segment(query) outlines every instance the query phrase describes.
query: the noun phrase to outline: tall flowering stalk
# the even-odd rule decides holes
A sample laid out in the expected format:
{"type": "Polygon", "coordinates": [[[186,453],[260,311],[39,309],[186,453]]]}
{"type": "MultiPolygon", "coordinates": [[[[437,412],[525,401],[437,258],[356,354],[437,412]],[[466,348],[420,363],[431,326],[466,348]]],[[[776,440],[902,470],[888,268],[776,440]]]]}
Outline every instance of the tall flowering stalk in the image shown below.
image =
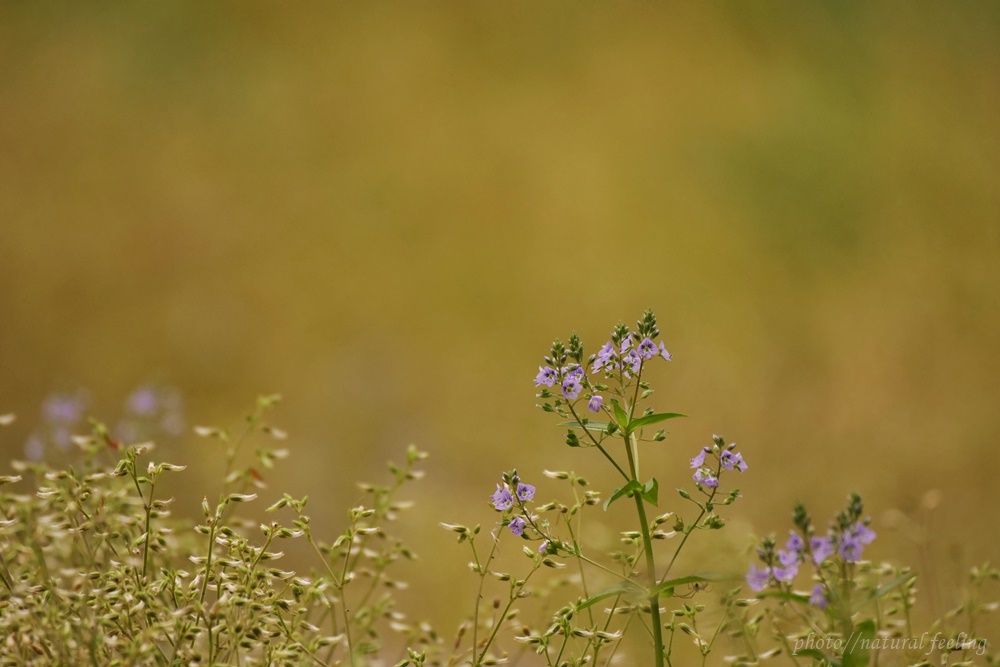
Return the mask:
{"type": "MultiPolygon", "coordinates": [[[[649,435],[650,427],[683,414],[671,412],[658,412],[642,405],[653,391],[643,375],[653,363],[672,360],[664,343],[658,340],[660,333],[654,314],[648,310],[638,321],[634,330],[621,323],[613,329],[609,340],[595,353],[586,358],[582,342],[576,334],[570,337],[568,343],[554,342],[535,378],[541,410],[561,416],[567,428],[566,444],[573,448],[595,448],[624,482],[612,492],[605,504],[605,509],[620,498],[631,497],[634,504],[645,572],[645,589],[653,643],[654,665],[662,667],[669,658],[669,648],[664,644],[660,604],[661,594],[669,589],[668,570],[661,578],[658,573],[653,542],[656,525],[649,522],[646,505],[658,505],[659,483],[655,477],[643,478],[640,466],[640,442],[661,442],[666,436],[661,429],[649,435]]],[[[703,512],[689,528],[680,525],[685,534],[669,562],[672,566],[689,535],[706,513],[711,513],[720,470],[711,471],[703,466],[705,455],[712,449],[706,448],[696,458],[700,458],[694,478],[699,490],[708,496],[707,504],[697,503],[703,512]]],[[[742,457],[727,450],[719,450],[719,468],[745,470],[742,457]]],[[[688,492],[682,492],[682,497],[692,498],[688,492]]]]}

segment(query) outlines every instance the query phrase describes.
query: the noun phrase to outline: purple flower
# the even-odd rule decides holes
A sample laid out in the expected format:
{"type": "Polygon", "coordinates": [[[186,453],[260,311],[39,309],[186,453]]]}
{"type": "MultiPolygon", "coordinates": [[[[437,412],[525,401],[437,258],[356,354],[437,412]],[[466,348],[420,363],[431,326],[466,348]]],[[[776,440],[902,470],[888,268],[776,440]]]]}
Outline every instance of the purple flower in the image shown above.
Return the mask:
{"type": "Polygon", "coordinates": [[[778,558],[781,564],[786,567],[790,567],[798,564],[800,557],[799,552],[792,550],[784,549],[778,551],[778,558]]]}
{"type": "Polygon", "coordinates": [[[667,361],[672,361],[672,356],[665,346],[662,340],[659,345],[659,352],[661,357],[662,357],[667,361]]]}
{"type": "Polygon", "coordinates": [[[567,376],[562,383],[562,393],[565,398],[570,400],[574,400],[578,397],[582,390],[582,385],[578,377],[572,376],[567,376]]]}
{"type": "Polygon", "coordinates": [[[740,472],[744,472],[748,467],[742,455],[736,451],[727,449],[723,451],[720,456],[720,460],[723,468],[727,470],[732,470],[734,469],[740,472]]]}
{"type": "Polygon", "coordinates": [[[705,447],[700,450],[690,461],[690,466],[692,469],[701,468],[704,464],[705,458],[710,448],[705,447]]]}
{"type": "Polygon", "coordinates": [[[642,358],[634,349],[628,351],[623,358],[623,363],[631,370],[632,374],[638,374],[642,364],[642,358]]]}
{"type": "Polygon", "coordinates": [[[498,484],[496,489],[491,497],[491,501],[495,509],[499,511],[505,511],[509,509],[513,506],[514,499],[509,489],[505,485],[498,484]]]}
{"type": "Polygon", "coordinates": [[[613,366],[613,358],[615,354],[615,349],[612,343],[609,341],[601,347],[595,357],[592,367],[593,372],[598,372],[603,368],[608,367],[608,370],[612,370],[613,366]]]}
{"type": "Polygon", "coordinates": [[[824,589],[822,584],[818,583],[813,588],[809,599],[809,603],[821,609],[825,609],[827,605],[827,600],[824,589]]]}
{"type": "Polygon", "coordinates": [[[623,354],[631,348],[633,343],[633,334],[629,333],[623,339],[620,346],[620,352],[623,354]]]}
{"type": "Polygon", "coordinates": [[[554,368],[546,366],[540,367],[535,379],[535,385],[539,386],[543,385],[547,387],[552,387],[555,383],[557,379],[557,374],[554,368]]]}
{"type": "Polygon", "coordinates": [[[639,344],[637,350],[642,359],[647,360],[651,359],[658,354],[658,348],[651,338],[645,337],[639,344]]]}
{"type": "Polygon", "coordinates": [[[565,378],[574,378],[579,381],[582,381],[585,373],[583,367],[578,364],[573,364],[562,369],[565,378]]]}
{"type": "Polygon", "coordinates": [[[776,580],[783,583],[789,583],[794,579],[798,572],[799,567],[797,561],[791,564],[773,568],[773,574],[776,580]]]}
{"type": "Polygon", "coordinates": [[[718,488],[719,481],[718,478],[711,474],[711,472],[703,468],[699,468],[693,475],[693,479],[698,486],[703,486],[712,489],[718,488]]]}
{"type": "Polygon", "coordinates": [[[149,416],[154,414],[158,409],[158,401],[156,392],[152,387],[144,386],[135,390],[129,397],[127,401],[127,407],[133,413],[140,416],[149,416]]]}
{"type": "Polygon", "coordinates": [[[523,517],[519,516],[511,520],[509,526],[511,533],[519,537],[523,535],[527,522],[523,517]]]}
{"type": "Polygon", "coordinates": [[[589,410],[596,413],[600,411],[603,405],[604,400],[602,396],[598,395],[593,395],[589,400],[587,406],[589,410]]]}
{"type": "Polygon", "coordinates": [[[543,540],[539,546],[538,553],[542,554],[546,554],[548,551],[550,543],[548,540],[543,540]]]}
{"type": "Polygon", "coordinates": [[[79,396],[68,394],[52,394],[45,400],[42,407],[44,418],[51,424],[72,425],[78,422],[82,417],[84,409],[84,402],[79,396]]]}
{"type": "Polygon", "coordinates": [[[519,482],[516,489],[517,498],[522,501],[529,501],[533,499],[535,494],[535,487],[530,484],[519,482]]]}
{"type": "Polygon", "coordinates": [[[844,531],[840,538],[838,546],[838,553],[846,562],[856,562],[861,559],[862,553],[865,545],[870,544],[875,538],[875,533],[871,528],[864,524],[859,522],[848,528],[844,531]]]}
{"type": "Polygon", "coordinates": [[[789,531],[789,537],[786,543],[785,550],[792,551],[798,553],[802,552],[805,546],[803,538],[797,533],[793,531],[789,531]]]}
{"type": "Polygon", "coordinates": [[[814,564],[819,565],[829,558],[833,554],[834,550],[832,538],[828,536],[815,536],[810,539],[810,548],[814,564]]]}
{"type": "Polygon", "coordinates": [[[746,576],[746,580],[749,587],[755,592],[759,592],[768,586],[770,579],[770,572],[768,568],[761,568],[751,565],[746,576]]]}

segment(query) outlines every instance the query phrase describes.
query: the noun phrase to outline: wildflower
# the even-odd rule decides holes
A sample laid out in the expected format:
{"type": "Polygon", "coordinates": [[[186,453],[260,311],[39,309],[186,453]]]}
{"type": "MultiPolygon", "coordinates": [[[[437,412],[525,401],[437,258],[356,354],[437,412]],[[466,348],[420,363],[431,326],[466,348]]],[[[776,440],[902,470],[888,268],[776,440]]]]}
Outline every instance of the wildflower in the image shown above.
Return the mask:
{"type": "Polygon", "coordinates": [[[535,386],[544,386],[549,387],[553,386],[557,379],[557,374],[554,368],[546,366],[540,367],[535,379],[535,386]]]}
{"type": "Polygon", "coordinates": [[[82,399],[79,395],[63,394],[53,394],[44,401],[42,409],[45,419],[52,424],[74,425],[82,418],[85,407],[82,399]]]}
{"type": "Polygon", "coordinates": [[[783,583],[789,583],[794,579],[798,572],[799,567],[797,562],[793,562],[792,564],[779,567],[774,567],[772,571],[776,580],[783,583]]]}
{"type": "Polygon", "coordinates": [[[797,551],[784,549],[778,551],[778,556],[780,563],[784,566],[789,567],[793,565],[797,565],[800,559],[800,555],[797,551]]]}
{"type": "Polygon", "coordinates": [[[609,341],[602,346],[599,350],[592,365],[592,369],[595,373],[604,368],[608,370],[613,370],[613,359],[615,352],[613,344],[609,341]]]}
{"type": "Polygon", "coordinates": [[[720,457],[720,461],[724,469],[729,470],[736,470],[743,473],[748,467],[742,455],[736,451],[727,449],[723,451],[720,457]]]}
{"type": "Polygon", "coordinates": [[[704,447],[690,460],[690,466],[692,469],[701,468],[704,464],[705,458],[710,448],[704,447]]]}
{"type": "Polygon", "coordinates": [[[792,551],[801,554],[805,546],[803,538],[797,533],[790,530],[788,539],[786,543],[785,550],[792,551]]]}
{"type": "Polygon", "coordinates": [[[509,509],[513,506],[514,499],[510,491],[506,486],[498,484],[496,489],[491,497],[491,501],[495,509],[499,511],[505,511],[509,509]]]}
{"type": "Polygon", "coordinates": [[[630,334],[625,335],[620,345],[620,353],[624,354],[629,351],[632,346],[633,342],[633,334],[629,333],[630,334]]]}
{"type": "Polygon", "coordinates": [[[848,528],[842,533],[838,546],[838,554],[846,561],[851,562],[855,562],[861,559],[862,553],[864,546],[872,542],[875,538],[875,532],[865,524],[858,522],[848,528]]]}
{"type": "Polygon", "coordinates": [[[565,398],[570,400],[574,400],[578,397],[582,390],[582,385],[579,378],[575,376],[567,376],[562,383],[562,393],[565,398]]]}
{"type": "Polygon", "coordinates": [[[809,603],[821,609],[825,609],[827,605],[827,600],[823,586],[818,582],[813,588],[809,599],[809,603]]]}
{"type": "Polygon", "coordinates": [[[135,390],[129,397],[127,401],[127,407],[133,413],[140,416],[149,416],[155,413],[158,408],[158,402],[155,390],[151,387],[147,386],[143,386],[135,390]]]}
{"type": "Polygon", "coordinates": [[[538,550],[538,553],[542,554],[546,554],[548,552],[550,544],[549,540],[545,540],[540,543],[538,550]]]}
{"type": "Polygon", "coordinates": [[[564,378],[572,378],[577,381],[582,381],[584,376],[584,370],[578,363],[564,368],[562,370],[564,378]]]}
{"type": "Polygon", "coordinates": [[[589,400],[587,406],[589,410],[596,413],[600,411],[603,405],[604,400],[602,396],[598,395],[593,395],[589,400]]]}
{"type": "Polygon", "coordinates": [[[834,550],[832,538],[828,536],[815,536],[810,539],[810,549],[814,564],[819,565],[832,555],[834,550]]]}
{"type": "Polygon", "coordinates": [[[633,374],[638,374],[642,363],[642,358],[634,349],[628,351],[623,358],[623,362],[633,374]]]}
{"type": "Polygon", "coordinates": [[[639,344],[637,350],[642,359],[647,360],[651,359],[658,354],[658,348],[652,339],[646,336],[639,344]]]}
{"type": "Polygon", "coordinates": [[[719,480],[708,469],[700,468],[695,471],[692,478],[699,487],[703,486],[712,489],[718,488],[719,480]]]}
{"type": "Polygon", "coordinates": [[[519,482],[516,489],[517,498],[522,501],[529,501],[533,499],[535,494],[535,487],[530,484],[519,482]]]}
{"type": "Polygon", "coordinates": [[[670,352],[666,348],[662,340],[659,345],[659,355],[667,361],[672,361],[672,356],[670,352]]]}
{"type": "Polygon", "coordinates": [[[746,576],[746,580],[749,587],[755,592],[759,592],[766,588],[770,580],[770,572],[769,568],[761,568],[751,565],[746,576]]]}
{"type": "Polygon", "coordinates": [[[512,534],[519,537],[523,535],[525,529],[527,524],[526,520],[522,517],[518,516],[511,520],[509,527],[512,534]]]}

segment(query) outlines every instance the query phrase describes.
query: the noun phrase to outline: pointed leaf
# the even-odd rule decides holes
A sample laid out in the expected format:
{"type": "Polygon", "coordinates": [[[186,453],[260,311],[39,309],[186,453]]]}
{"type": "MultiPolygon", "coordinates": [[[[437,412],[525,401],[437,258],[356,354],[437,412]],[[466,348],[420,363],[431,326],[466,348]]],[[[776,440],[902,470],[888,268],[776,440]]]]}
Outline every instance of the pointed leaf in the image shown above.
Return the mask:
{"type": "Polygon", "coordinates": [[[615,492],[605,501],[604,506],[605,512],[612,503],[623,496],[630,495],[637,492],[641,492],[643,487],[637,480],[630,480],[629,482],[615,490],[615,492]]]}
{"type": "Polygon", "coordinates": [[[636,418],[631,421],[629,425],[629,431],[632,432],[646,426],[667,420],[687,416],[681,413],[656,413],[636,418]]]}

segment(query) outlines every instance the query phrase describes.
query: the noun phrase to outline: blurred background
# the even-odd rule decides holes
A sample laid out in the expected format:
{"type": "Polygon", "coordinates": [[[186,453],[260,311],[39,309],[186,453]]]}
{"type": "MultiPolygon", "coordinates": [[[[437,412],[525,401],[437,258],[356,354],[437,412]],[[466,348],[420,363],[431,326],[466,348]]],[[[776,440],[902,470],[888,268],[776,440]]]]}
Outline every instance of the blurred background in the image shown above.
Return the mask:
{"type": "MultiPolygon", "coordinates": [[[[606,490],[614,480],[591,453],[565,449],[555,420],[535,409],[533,377],[550,340],[577,331],[593,351],[616,322],[655,308],[674,361],[652,375],[658,407],[688,413],[643,460],[667,490],[688,482],[687,459],[716,432],[738,442],[750,465],[725,543],[697,557],[726,553],[736,570],[753,534],[787,530],[792,503],[804,499],[822,524],[853,489],[863,493],[880,536],[870,553],[921,566],[945,599],[967,565],[1000,556],[996,539],[1000,377],[1000,5],[991,3],[572,3],[394,3],[291,5],[240,3],[45,4],[10,2],[0,6],[0,408],[19,416],[0,436],[5,458],[55,456],[86,413],[129,433],[138,414],[163,428],[162,458],[192,463],[177,494],[183,511],[216,491],[223,464],[218,445],[190,436],[191,425],[235,425],[261,392],[285,395],[274,421],[288,431],[292,457],[271,474],[264,497],[310,494],[317,530],[337,531],[358,495],[356,479],[377,479],[410,441],[429,451],[428,477],[412,495],[421,505],[404,530],[426,559],[410,577],[443,622],[455,620],[472,590],[453,575],[468,557],[435,523],[491,521],[487,498],[500,471],[517,466],[530,481],[544,468],[575,469],[606,490]],[[921,529],[898,531],[896,509],[916,518],[921,529]]],[[[543,496],[560,487],[540,479],[543,496]]]]}

